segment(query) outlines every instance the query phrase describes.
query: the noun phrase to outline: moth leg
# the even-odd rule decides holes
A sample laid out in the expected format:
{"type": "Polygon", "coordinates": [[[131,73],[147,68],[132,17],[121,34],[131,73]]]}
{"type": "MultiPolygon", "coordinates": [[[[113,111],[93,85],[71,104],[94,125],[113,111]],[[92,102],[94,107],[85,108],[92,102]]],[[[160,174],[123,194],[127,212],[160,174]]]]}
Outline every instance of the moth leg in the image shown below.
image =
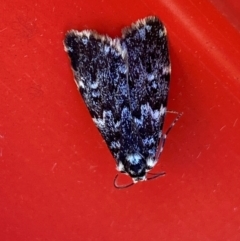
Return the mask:
{"type": "Polygon", "coordinates": [[[162,152],[166,141],[167,135],[168,135],[170,131],[179,119],[183,114],[183,112],[180,113],[175,111],[166,111],[169,113],[177,114],[177,116],[173,122],[172,123],[167,130],[165,134],[162,134],[160,140],[157,152],[156,159],[157,160],[159,160],[160,156],[162,152]]]}
{"type": "Polygon", "coordinates": [[[176,111],[172,110],[167,110],[166,113],[179,115],[180,113],[176,111]]]}
{"type": "Polygon", "coordinates": [[[167,111],[167,113],[177,114],[177,116],[168,129],[165,134],[166,137],[164,138],[166,138],[170,131],[173,127],[183,114],[183,112],[180,113],[175,111],[167,111]]]}

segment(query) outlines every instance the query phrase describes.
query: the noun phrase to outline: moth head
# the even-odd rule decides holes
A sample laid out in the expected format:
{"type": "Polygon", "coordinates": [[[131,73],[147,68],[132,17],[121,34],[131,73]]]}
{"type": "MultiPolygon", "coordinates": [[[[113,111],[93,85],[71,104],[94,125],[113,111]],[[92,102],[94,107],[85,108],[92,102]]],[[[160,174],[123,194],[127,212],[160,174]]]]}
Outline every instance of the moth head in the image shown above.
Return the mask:
{"type": "Polygon", "coordinates": [[[117,166],[117,170],[122,173],[128,174],[132,179],[132,183],[125,185],[118,185],[117,182],[118,175],[115,177],[114,182],[114,186],[119,189],[130,187],[140,181],[145,181],[153,179],[166,174],[164,172],[158,173],[157,174],[149,173],[152,177],[147,177],[147,172],[154,167],[156,163],[155,159],[153,160],[152,158],[150,159],[145,160],[145,159],[142,155],[138,153],[134,153],[127,156],[125,161],[124,164],[120,161],[117,166]]]}
{"type": "Polygon", "coordinates": [[[143,156],[142,155],[137,153],[133,153],[126,156],[126,158],[124,164],[121,162],[118,163],[117,170],[123,173],[125,173],[129,175],[132,178],[133,182],[134,183],[138,183],[137,182],[146,180],[146,163],[143,156]]]}
{"type": "Polygon", "coordinates": [[[125,169],[125,170],[133,180],[133,183],[137,183],[138,181],[142,181],[146,180],[146,164],[144,158],[141,154],[137,153],[133,153],[126,156],[125,169]]]}

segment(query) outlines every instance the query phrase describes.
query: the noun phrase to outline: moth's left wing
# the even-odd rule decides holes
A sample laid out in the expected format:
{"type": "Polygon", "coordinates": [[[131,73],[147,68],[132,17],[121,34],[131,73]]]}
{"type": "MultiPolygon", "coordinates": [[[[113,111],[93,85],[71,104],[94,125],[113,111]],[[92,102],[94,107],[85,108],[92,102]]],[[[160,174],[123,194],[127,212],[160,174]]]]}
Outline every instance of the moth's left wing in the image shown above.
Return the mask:
{"type": "Polygon", "coordinates": [[[164,26],[157,17],[151,17],[139,20],[130,27],[123,30],[123,36],[121,42],[122,46],[127,50],[128,55],[129,77],[130,98],[131,100],[130,107],[133,120],[134,130],[142,141],[143,145],[139,151],[144,157],[146,161],[148,170],[150,169],[157,163],[156,155],[162,133],[163,123],[165,117],[171,69],[166,34],[166,30],[164,26]]]}

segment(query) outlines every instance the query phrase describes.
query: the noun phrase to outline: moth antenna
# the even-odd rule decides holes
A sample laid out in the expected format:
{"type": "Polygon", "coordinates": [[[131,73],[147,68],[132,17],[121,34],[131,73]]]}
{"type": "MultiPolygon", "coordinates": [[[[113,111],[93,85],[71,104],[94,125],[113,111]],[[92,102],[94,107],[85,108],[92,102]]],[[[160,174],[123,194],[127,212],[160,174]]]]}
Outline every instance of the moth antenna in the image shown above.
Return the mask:
{"type": "Polygon", "coordinates": [[[114,187],[118,189],[122,189],[127,188],[134,185],[134,183],[133,182],[129,184],[125,185],[118,185],[117,183],[117,179],[119,175],[120,174],[117,174],[114,179],[114,187]]]}
{"type": "Polygon", "coordinates": [[[167,173],[164,172],[159,172],[161,173],[147,173],[154,176],[150,177],[147,178],[148,181],[154,179],[159,178],[157,177],[163,176],[167,173]]]}

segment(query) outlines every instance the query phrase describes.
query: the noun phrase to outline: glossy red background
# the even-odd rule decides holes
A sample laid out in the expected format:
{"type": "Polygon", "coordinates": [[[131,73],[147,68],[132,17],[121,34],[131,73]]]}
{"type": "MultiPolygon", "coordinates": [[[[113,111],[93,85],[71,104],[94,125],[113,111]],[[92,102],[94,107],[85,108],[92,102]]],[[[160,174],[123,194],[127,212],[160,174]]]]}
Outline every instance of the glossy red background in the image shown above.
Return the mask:
{"type": "MultiPolygon", "coordinates": [[[[2,2],[0,10],[0,106],[1,110],[0,121],[0,239],[4,241],[49,240],[162,240],[240,240],[240,146],[239,142],[240,124],[240,51],[240,37],[239,30],[240,2],[233,0],[192,1],[188,0],[131,1],[127,0],[119,1],[112,0],[96,1],[71,0],[67,1],[15,1],[11,0],[2,2]],[[120,36],[120,29],[138,19],[152,14],[157,15],[167,26],[172,64],[172,74],[168,109],[185,112],[169,136],[161,160],[154,171],[166,171],[168,175],[153,181],[145,182],[124,190],[116,190],[113,186],[113,179],[116,173],[114,161],[91,119],[74,83],[69,60],[63,48],[64,33],[71,28],[82,29],[91,28],[114,37],[120,36]]],[[[175,116],[168,115],[166,121],[165,130],[175,116]]]]}

